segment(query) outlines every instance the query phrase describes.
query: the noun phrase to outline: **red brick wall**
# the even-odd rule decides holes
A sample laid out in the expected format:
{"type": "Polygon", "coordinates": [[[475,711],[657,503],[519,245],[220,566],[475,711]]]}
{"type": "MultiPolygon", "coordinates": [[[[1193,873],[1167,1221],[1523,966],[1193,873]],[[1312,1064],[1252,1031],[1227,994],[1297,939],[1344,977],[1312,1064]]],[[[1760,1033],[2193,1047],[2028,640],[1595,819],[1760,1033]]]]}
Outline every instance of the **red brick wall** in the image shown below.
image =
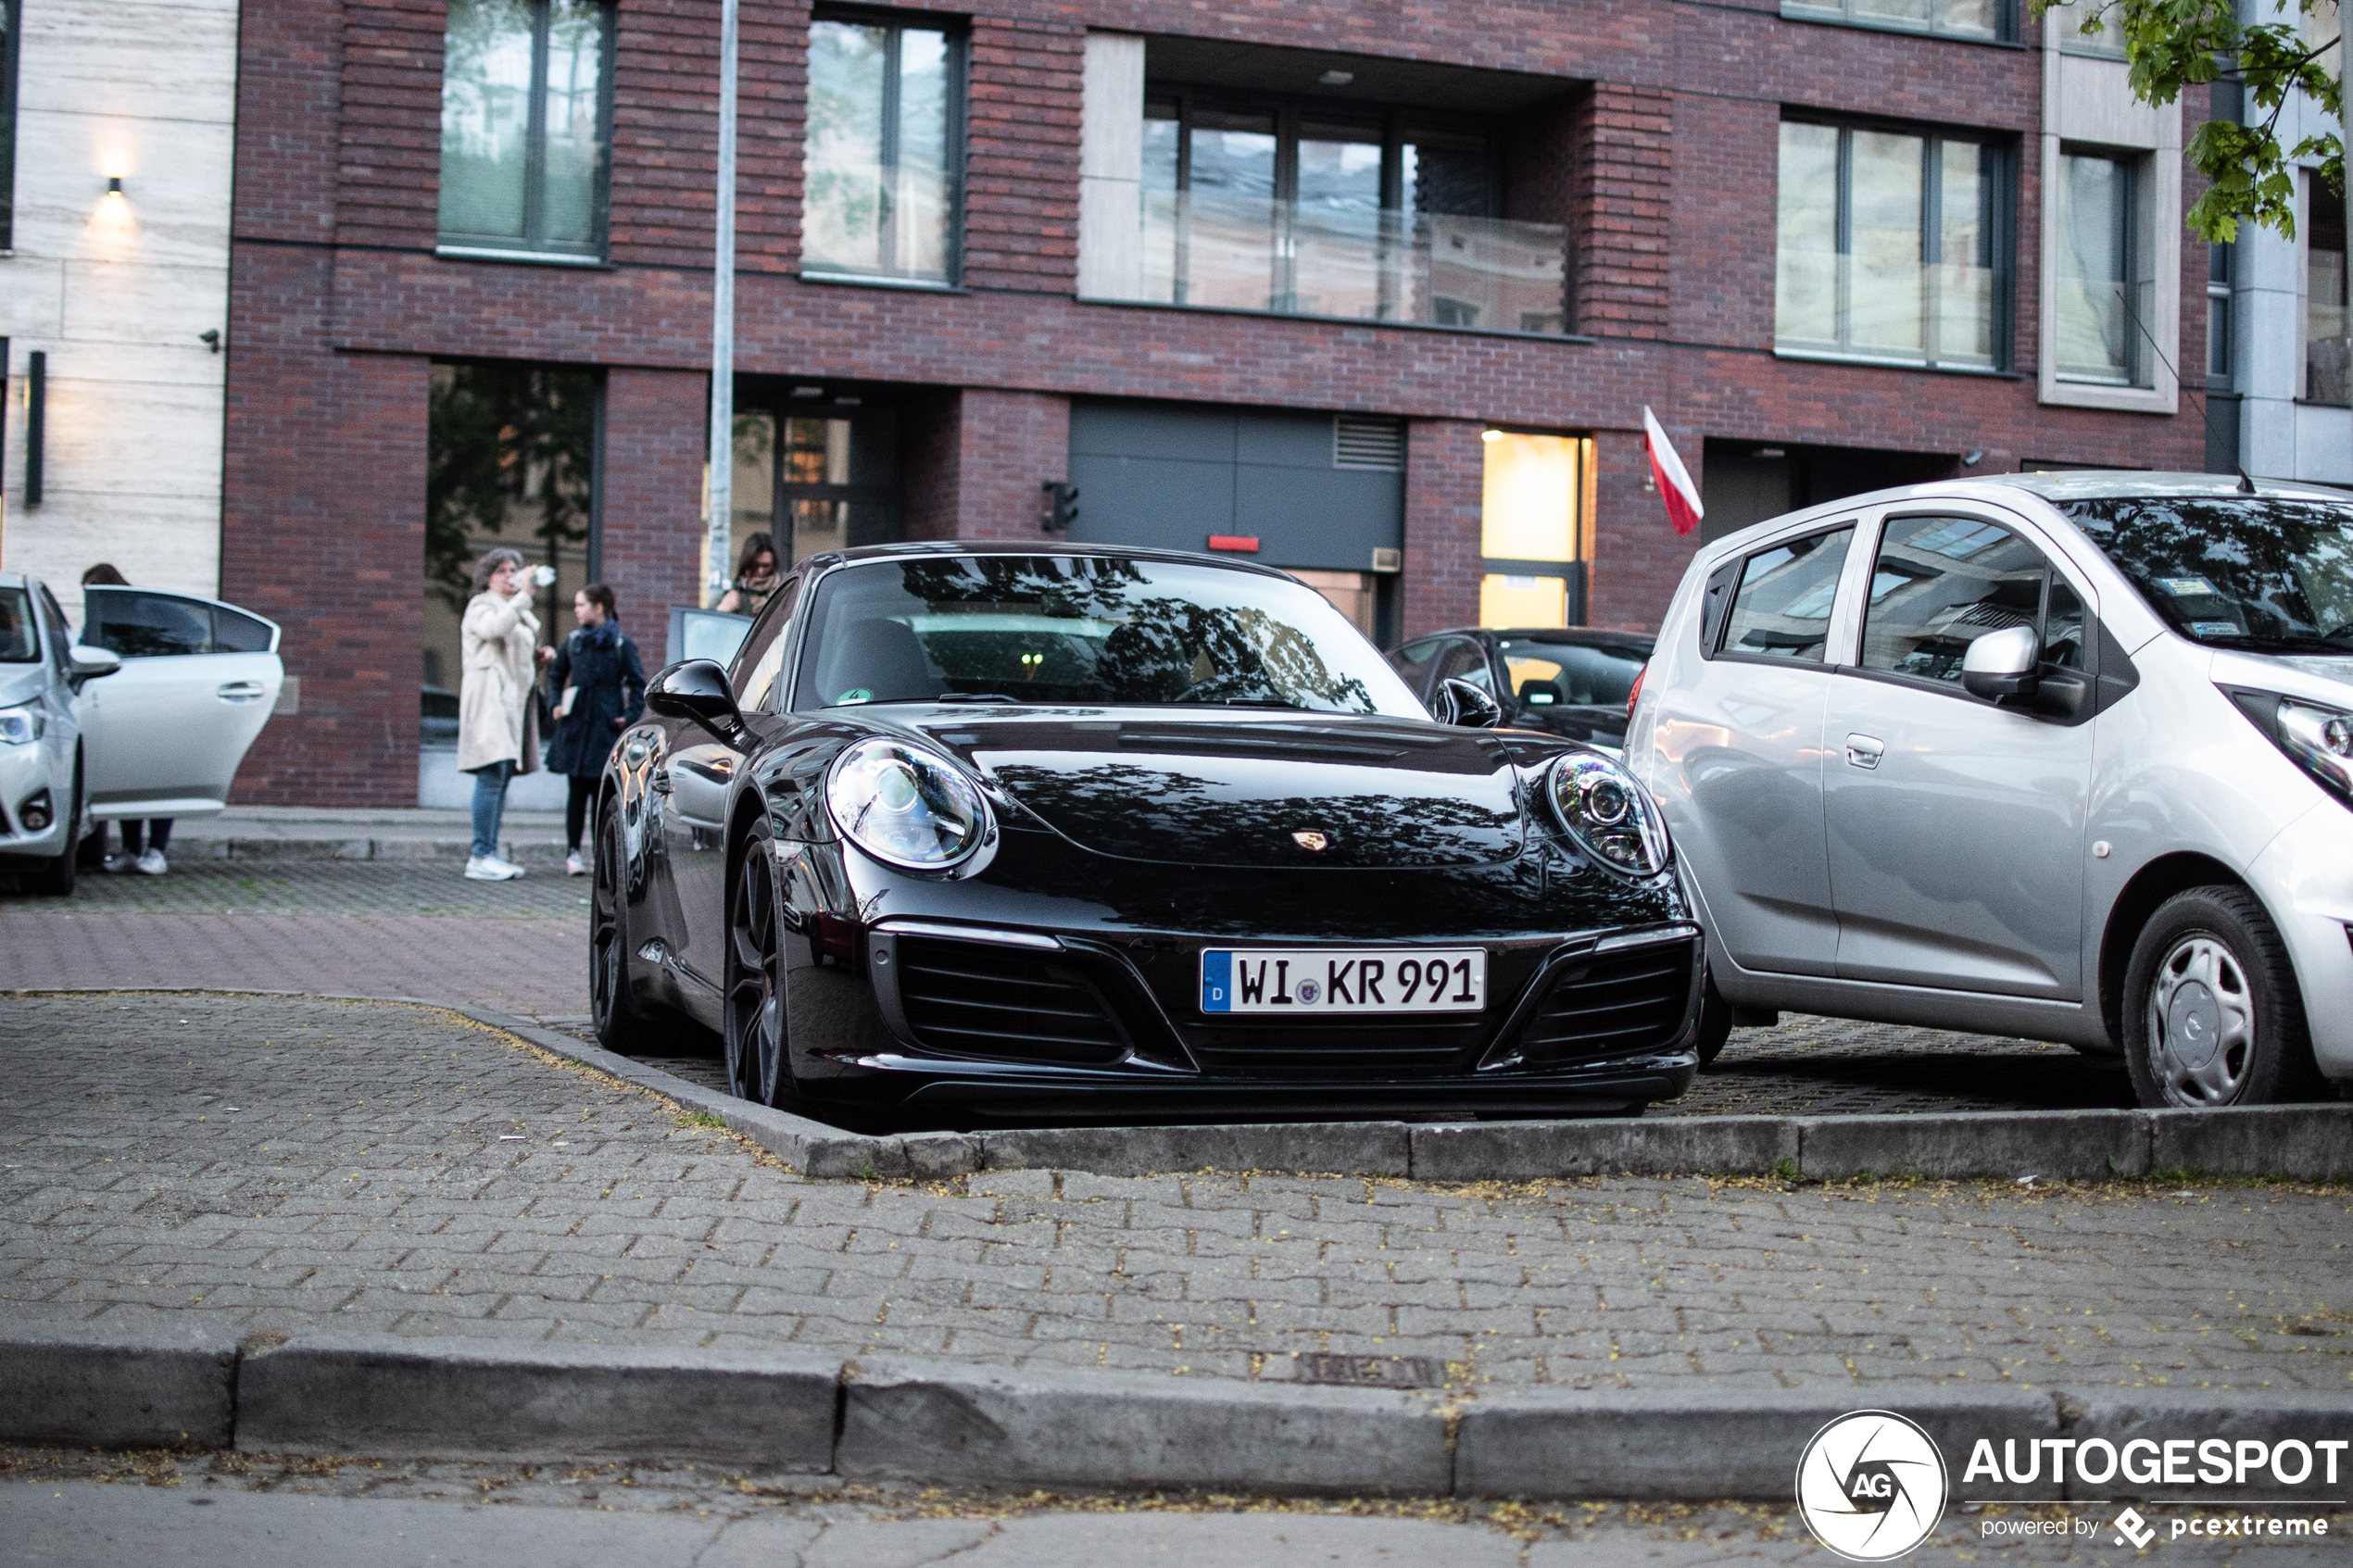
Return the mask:
{"type": "Polygon", "coordinates": [[[698,572],[704,529],[702,491],[710,380],[705,373],[616,369],[606,373],[601,483],[601,568],[605,580],[613,585],[634,634],[649,659],[660,660],[669,608],[701,604],[698,572]]]}
{"type": "Polygon", "coordinates": [[[1577,197],[1574,228],[1576,265],[1571,296],[1578,302],[1577,330],[1586,333],[1638,338],[1664,336],[1669,318],[1668,222],[1673,160],[1671,100],[1665,91],[1604,82],[1580,99],[1576,128],[1577,197]]]}
{"type": "Polygon", "coordinates": [[[983,17],[975,19],[971,36],[963,279],[972,287],[1068,294],[1075,289],[1077,262],[1077,207],[1084,28],[1066,19],[1016,20],[983,17]]]}
{"type": "Polygon", "coordinates": [[[1402,636],[1410,637],[1450,627],[1477,624],[1481,566],[1479,524],[1484,469],[1482,422],[1449,420],[1415,420],[1408,424],[1404,503],[1404,558],[1402,583],[1402,636]]]}
{"type": "MultiPolygon", "coordinates": [[[[1656,490],[1651,486],[1648,461],[1640,432],[1604,432],[1596,435],[1596,555],[1589,569],[1589,624],[1640,630],[1655,630],[1700,542],[1700,534],[1676,535],[1656,490]]],[[[1700,441],[1670,427],[1668,435],[1698,482],[1700,441]]]]}

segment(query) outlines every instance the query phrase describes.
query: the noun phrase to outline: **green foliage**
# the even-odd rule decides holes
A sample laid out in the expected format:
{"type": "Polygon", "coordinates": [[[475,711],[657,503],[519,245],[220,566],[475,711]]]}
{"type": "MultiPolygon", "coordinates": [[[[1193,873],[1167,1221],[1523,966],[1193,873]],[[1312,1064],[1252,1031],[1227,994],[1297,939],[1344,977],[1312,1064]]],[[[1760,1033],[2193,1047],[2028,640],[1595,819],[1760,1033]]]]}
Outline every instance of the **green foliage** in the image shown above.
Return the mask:
{"type": "Polygon", "coordinates": [[[546,546],[580,543],[587,538],[594,445],[595,387],[592,374],[499,364],[434,366],[430,390],[425,576],[452,607],[461,608],[470,595],[475,537],[504,534],[512,523],[546,546]]]}
{"type": "MultiPolygon", "coordinates": [[[[2307,13],[2334,20],[2337,0],[2255,0],[2252,19],[2243,19],[2234,0],[2082,0],[2081,31],[2096,37],[2113,26],[2121,35],[2134,94],[2152,106],[2172,105],[2185,87],[2236,81],[2244,89],[2248,124],[2215,118],[2201,125],[2183,151],[2189,162],[2211,182],[2188,212],[2187,227],[2210,243],[2233,241],[2243,221],[2270,226],[2289,239],[2295,236],[2296,164],[2317,157],[2322,182],[2341,196],[2344,191],[2342,44],[2338,35],[2308,42],[2302,19],[2307,13]],[[2283,107],[2300,90],[2337,126],[2284,147],[2277,130],[2283,107]]],[[[2034,14],[2045,17],[2054,0],[2032,0],[2034,14]]]]}

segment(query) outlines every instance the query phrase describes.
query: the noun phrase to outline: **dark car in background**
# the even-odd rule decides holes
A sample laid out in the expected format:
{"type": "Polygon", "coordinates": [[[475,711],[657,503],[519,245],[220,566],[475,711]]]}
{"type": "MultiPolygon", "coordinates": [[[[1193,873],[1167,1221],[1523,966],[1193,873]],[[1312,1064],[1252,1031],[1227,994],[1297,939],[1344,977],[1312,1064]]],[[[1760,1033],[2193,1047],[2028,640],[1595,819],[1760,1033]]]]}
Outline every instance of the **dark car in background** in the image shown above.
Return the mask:
{"type": "Polygon", "coordinates": [[[1504,709],[1503,724],[1536,730],[1615,751],[1622,750],[1634,684],[1654,648],[1654,639],[1643,634],[1579,628],[1529,629],[1459,628],[1415,639],[1389,656],[1390,664],[1420,699],[1432,703],[1441,682],[1461,679],[1490,694],[1504,709]]]}
{"type": "Polygon", "coordinates": [[[596,1028],[614,1049],[646,1049],[664,1010],[721,1030],[736,1092],[761,1102],[975,1120],[1224,1115],[1273,1107],[1323,1113],[1610,1114],[1683,1091],[1691,1077],[1702,952],[1655,808],[1617,762],[1547,734],[1491,729],[1492,705],[1441,697],[1466,722],[1438,723],[1353,626],[1311,588],[1269,569],[1168,552],[1071,546],[902,545],[812,556],[780,588],[727,669],[689,659],[650,683],[645,721],[621,734],[601,785],[591,953],[596,1028]]]}

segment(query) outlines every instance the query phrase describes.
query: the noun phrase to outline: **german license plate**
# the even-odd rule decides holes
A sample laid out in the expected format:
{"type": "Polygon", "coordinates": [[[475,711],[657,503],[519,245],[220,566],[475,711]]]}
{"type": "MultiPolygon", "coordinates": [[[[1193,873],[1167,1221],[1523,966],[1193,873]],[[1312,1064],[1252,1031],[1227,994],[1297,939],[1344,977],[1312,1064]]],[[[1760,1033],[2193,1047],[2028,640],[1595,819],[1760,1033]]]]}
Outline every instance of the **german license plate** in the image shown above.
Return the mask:
{"type": "Polygon", "coordinates": [[[1202,1009],[1207,1014],[1285,1014],[1478,1012],[1485,1007],[1485,949],[1204,949],[1201,959],[1202,1009]]]}

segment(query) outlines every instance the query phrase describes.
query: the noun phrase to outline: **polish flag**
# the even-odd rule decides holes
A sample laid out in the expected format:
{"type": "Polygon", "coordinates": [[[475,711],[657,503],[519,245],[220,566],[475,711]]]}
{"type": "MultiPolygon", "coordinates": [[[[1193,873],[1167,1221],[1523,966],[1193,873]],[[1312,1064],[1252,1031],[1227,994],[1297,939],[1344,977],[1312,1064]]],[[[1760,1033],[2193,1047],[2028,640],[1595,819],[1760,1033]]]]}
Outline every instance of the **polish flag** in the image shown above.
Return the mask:
{"type": "Polygon", "coordinates": [[[1643,420],[1651,465],[1673,528],[1679,535],[1689,535],[1698,525],[1705,513],[1700,496],[1685,468],[1649,407],[1643,408],[1643,420]]]}

